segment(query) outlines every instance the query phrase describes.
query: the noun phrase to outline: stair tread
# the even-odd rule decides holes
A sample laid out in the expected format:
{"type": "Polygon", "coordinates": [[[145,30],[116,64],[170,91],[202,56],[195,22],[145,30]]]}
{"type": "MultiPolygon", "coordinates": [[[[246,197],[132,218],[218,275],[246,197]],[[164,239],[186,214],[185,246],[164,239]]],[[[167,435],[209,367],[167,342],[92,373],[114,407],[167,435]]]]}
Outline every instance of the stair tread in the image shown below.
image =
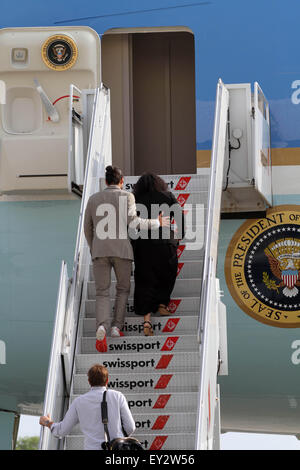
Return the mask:
{"type": "MultiPolygon", "coordinates": [[[[198,319],[198,315],[177,315],[173,315],[161,317],[162,316],[152,316],[151,321],[155,337],[158,335],[166,336],[171,334],[189,334],[197,330],[198,319]]],[[[127,337],[135,337],[143,334],[143,317],[130,317],[126,316],[124,322],[124,326],[122,330],[126,338],[127,337]]],[[[85,317],[82,319],[83,323],[83,337],[95,337],[96,325],[96,317],[85,317]]]]}
{"type": "MultiPolygon", "coordinates": [[[[197,408],[197,404],[198,392],[183,392],[163,393],[161,390],[155,393],[153,392],[143,393],[143,397],[138,393],[130,393],[126,392],[125,395],[130,409],[133,414],[148,415],[151,413],[156,415],[180,413],[194,413],[197,408]]],[[[72,394],[70,397],[71,403],[77,398],[81,396],[80,394],[72,394]]]]}
{"type": "MultiPolygon", "coordinates": [[[[202,277],[200,276],[193,278],[177,279],[176,282],[177,283],[180,282],[184,283],[192,281],[201,281],[202,279],[202,277]]],[[[95,281],[88,280],[88,281],[86,282],[95,284],[95,281]]],[[[113,283],[114,283],[118,282],[115,280],[110,281],[113,283]]],[[[134,283],[134,279],[131,279],[131,282],[134,283]]],[[[176,286],[176,284],[175,283],[175,288],[176,286]]]]}
{"type": "MultiPolygon", "coordinates": [[[[199,295],[189,295],[185,296],[183,295],[179,298],[182,298],[186,300],[198,301],[200,297],[199,295]]],[[[95,302],[95,299],[86,298],[85,302],[95,302]]],[[[128,302],[132,302],[133,301],[133,297],[131,296],[128,297],[128,302]]],[[[170,300],[175,300],[178,298],[173,295],[173,299],[170,300]]],[[[114,297],[111,297],[110,300],[113,301],[115,300],[114,297]]]]}
{"type": "MultiPolygon", "coordinates": [[[[133,417],[136,424],[136,429],[135,433],[139,432],[142,429],[143,434],[154,434],[164,432],[175,432],[192,431],[195,426],[197,414],[196,412],[185,412],[163,413],[159,414],[150,412],[146,415],[139,413],[133,413],[133,417]]],[[[72,430],[70,435],[83,435],[79,425],[76,425],[72,430]]]]}
{"type": "MultiPolygon", "coordinates": [[[[197,392],[185,392],[180,391],[172,393],[174,394],[171,395],[176,398],[184,398],[188,405],[188,400],[185,399],[188,397],[197,396],[197,392]]],[[[152,398],[160,396],[163,393],[160,391],[152,391],[154,392],[148,392],[146,396],[152,398]]],[[[134,397],[138,397],[139,395],[140,394],[127,392],[126,391],[125,395],[128,400],[132,399],[134,397]]],[[[82,395],[80,394],[74,394],[74,393],[70,395],[71,399],[73,400],[78,397],[82,395]]],[[[79,375],[85,378],[86,378],[86,374],[77,374],[77,376],[79,375]]],[[[90,390],[90,388],[87,389],[90,390]]]]}
{"type": "MultiPolygon", "coordinates": [[[[144,450],[176,450],[180,449],[191,450],[195,449],[195,432],[185,431],[183,435],[182,431],[176,433],[171,431],[166,433],[162,431],[157,434],[152,433],[146,434],[140,434],[135,431],[132,436],[139,440],[143,446],[144,450]]],[[[83,449],[84,436],[79,435],[75,436],[69,435],[66,440],[67,444],[67,449],[71,449],[74,445],[77,449],[83,449]]]]}
{"type": "Polygon", "coordinates": [[[93,364],[101,362],[109,369],[110,376],[124,373],[128,376],[132,371],[136,374],[145,374],[145,370],[148,370],[148,374],[154,373],[173,373],[195,373],[199,372],[200,359],[199,358],[199,351],[183,352],[185,351],[175,352],[171,354],[154,353],[150,355],[147,353],[139,353],[138,359],[131,354],[125,353],[120,357],[116,354],[97,354],[93,353],[89,354],[77,354],[75,362],[75,375],[85,373],[93,364]]]}

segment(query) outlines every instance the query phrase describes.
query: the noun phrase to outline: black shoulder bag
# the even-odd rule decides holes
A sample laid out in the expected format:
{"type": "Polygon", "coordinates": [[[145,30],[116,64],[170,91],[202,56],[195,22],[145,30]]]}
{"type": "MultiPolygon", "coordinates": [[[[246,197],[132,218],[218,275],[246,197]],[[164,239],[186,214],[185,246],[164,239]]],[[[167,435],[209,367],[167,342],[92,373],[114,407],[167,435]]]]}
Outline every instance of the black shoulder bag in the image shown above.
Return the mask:
{"type": "MultiPolygon", "coordinates": [[[[144,450],[140,442],[136,438],[128,437],[116,438],[110,441],[110,437],[108,427],[108,412],[106,398],[107,389],[103,394],[103,399],[101,404],[101,408],[102,422],[104,426],[105,438],[105,442],[102,443],[103,450],[110,450],[114,451],[123,450],[135,450],[139,451],[144,450]]],[[[124,435],[126,433],[123,428],[124,435]]]]}

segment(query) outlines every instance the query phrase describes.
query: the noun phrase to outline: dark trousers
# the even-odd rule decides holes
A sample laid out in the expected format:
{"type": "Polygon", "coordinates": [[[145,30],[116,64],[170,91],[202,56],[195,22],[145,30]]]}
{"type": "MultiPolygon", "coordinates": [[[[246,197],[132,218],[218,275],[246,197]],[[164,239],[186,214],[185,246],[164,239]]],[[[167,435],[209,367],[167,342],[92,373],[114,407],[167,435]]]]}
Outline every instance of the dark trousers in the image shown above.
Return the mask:
{"type": "Polygon", "coordinates": [[[148,313],[153,313],[157,312],[159,304],[168,305],[176,280],[178,263],[177,254],[177,248],[175,245],[163,243],[159,244],[154,244],[146,240],[137,240],[134,244],[135,269],[134,276],[135,281],[134,302],[134,307],[136,315],[145,315],[148,313]]]}

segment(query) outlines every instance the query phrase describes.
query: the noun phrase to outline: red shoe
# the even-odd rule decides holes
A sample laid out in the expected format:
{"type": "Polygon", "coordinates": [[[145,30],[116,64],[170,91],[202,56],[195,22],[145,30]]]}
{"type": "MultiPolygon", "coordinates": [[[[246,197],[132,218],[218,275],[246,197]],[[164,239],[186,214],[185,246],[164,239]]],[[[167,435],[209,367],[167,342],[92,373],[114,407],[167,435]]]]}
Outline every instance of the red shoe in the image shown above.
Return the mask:
{"type": "Polygon", "coordinates": [[[124,334],[118,327],[114,326],[111,329],[111,336],[114,337],[123,337],[124,335],[124,334]]]}
{"type": "Polygon", "coordinates": [[[103,353],[107,352],[107,346],[106,335],[103,340],[96,340],[96,345],[95,345],[98,352],[103,353]]]}

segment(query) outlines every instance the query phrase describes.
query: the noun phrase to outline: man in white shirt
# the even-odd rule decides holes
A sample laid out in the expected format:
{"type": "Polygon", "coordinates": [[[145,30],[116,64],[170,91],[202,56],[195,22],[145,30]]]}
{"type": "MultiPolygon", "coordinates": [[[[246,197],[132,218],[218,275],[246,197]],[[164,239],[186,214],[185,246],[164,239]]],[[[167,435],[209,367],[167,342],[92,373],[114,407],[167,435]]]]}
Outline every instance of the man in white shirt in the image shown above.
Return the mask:
{"type": "MultiPolygon", "coordinates": [[[[104,391],[107,390],[108,378],[108,370],[102,365],[96,364],[88,370],[88,380],[91,387],[90,391],[76,398],[72,403],[64,418],[61,422],[54,423],[49,415],[40,417],[40,425],[48,427],[56,438],[63,437],[69,434],[74,426],[78,424],[85,437],[84,446],[84,450],[102,450],[101,444],[105,441],[104,427],[102,422],[101,409],[101,404],[104,391]]],[[[135,423],[125,397],[120,391],[108,390],[106,396],[108,412],[108,428],[111,441],[112,439],[120,437],[124,437],[122,426],[128,436],[134,432],[135,428],[135,423]]]]}

